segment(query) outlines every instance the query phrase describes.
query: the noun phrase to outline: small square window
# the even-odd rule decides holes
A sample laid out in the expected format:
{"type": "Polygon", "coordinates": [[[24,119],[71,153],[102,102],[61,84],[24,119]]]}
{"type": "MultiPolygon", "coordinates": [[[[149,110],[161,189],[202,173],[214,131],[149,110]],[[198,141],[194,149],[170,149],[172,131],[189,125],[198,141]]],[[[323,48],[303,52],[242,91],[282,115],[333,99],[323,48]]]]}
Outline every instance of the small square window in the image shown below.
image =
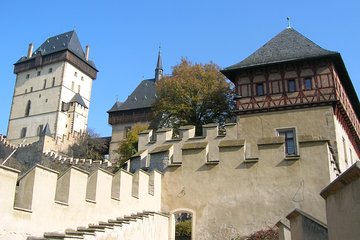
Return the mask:
{"type": "Polygon", "coordinates": [[[285,152],[286,156],[294,156],[298,155],[297,148],[296,137],[296,133],[294,128],[291,128],[287,129],[279,129],[277,130],[278,136],[283,136],[285,139],[285,152]]]}
{"type": "Polygon", "coordinates": [[[41,75],[41,71],[38,71],[37,74],[37,76],[40,76],[41,75]]]}
{"type": "Polygon", "coordinates": [[[305,78],[304,81],[304,89],[307,90],[311,90],[312,88],[312,79],[310,78],[305,78]]]}
{"type": "Polygon", "coordinates": [[[26,79],[29,79],[30,78],[30,74],[26,74],[26,79]]]}
{"type": "Polygon", "coordinates": [[[49,68],[48,73],[52,73],[53,69],[51,68],[49,68]]]}
{"type": "Polygon", "coordinates": [[[289,81],[288,79],[288,92],[295,92],[296,90],[295,80],[294,79],[290,79],[289,81]]]}
{"type": "Polygon", "coordinates": [[[263,96],[264,94],[263,83],[258,83],[256,86],[256,92],[257,96],[263,96]]]}

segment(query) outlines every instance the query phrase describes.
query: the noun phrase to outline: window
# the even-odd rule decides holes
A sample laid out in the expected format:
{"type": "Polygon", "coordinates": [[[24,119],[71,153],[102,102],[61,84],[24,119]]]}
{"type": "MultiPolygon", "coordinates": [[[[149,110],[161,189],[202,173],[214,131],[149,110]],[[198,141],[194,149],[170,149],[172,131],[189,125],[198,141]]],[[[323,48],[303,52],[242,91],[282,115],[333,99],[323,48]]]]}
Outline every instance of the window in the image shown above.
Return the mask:
{"type": "Polygon", "coordinates": [[[38,71],[37,74],[37,76],[40,76],[41,75],[41,71],[38,71]]]}
{"type": "Polygon", "coordinates": [[[126,139],[129,132],[130,132],[131,128],[130,126],[126,126],[125,128],[124,126],[124,139],[126,139]]]}
{"type": "Polygon", "coordinates": [[[34,91],[33,90],[33,87],[30,87],[30,92],[34,91]]]}
{"type": "Polygon", "coordinates": [[[26,79],[29,79],[30,78],[30,74],[26,74],[26,79]]]}
{"type": "Polygon", "coordinates": [[[53,69],[51,68],[49,68],[48,73],[52,73],[53,69]]]}
{"type": "Polygon", "coordinates": [[[74,81],[72,81],[71,90],[74,91],[74,81]]]}
{"type": "Polygon", "coordinates": [[[81,89],[80,85],[78,85],[78,93],[80,93],[80,89],[81,89]]]}
{"type": "Polygon", "coordinates": [[[347,154],[346,150],[347,150],[345,138],[343,136],[342,139],[343,147],[344,155],[344,159],[346,164],[348,164],[347,154]]]}
{"type": "Polygon", "coordinates": [[[46,88],[46,84],[47,80],[45,79],[44,78],[43,89],[45,89],[46,88]]]}
{"type": "Polygon", "coordinates": [[[77,72],[76,73],[75,71],[74,76],[77,77],[77,72]]]}
{"type": "Polygon", "coordinates": [[[26,134],[27,128],[25,127],[21,129],[20,138],[25,138],[26,136],[26,134]]]}
{"type": "Polygon", "coordinates": [[[25,89],[25,93],[27,93],[27,89],[25,89]]]}
{"type": "Polygon", "coordinates": [[[263,96],[264,94],[263,83],[258,83],[256,86],[256,92],[257,96],[263,96]]]}
{"type": "Polygon", "coordinates": [[[31,102],[32,101],[28,100],[25,111],[25,116],[29,116],[30,111],[31,107],[31,102]]]}
{"type": "Polygon", "coordinates": [[[84,77],[82,75],[81,78],[82,82],[84,79],[84,77]]]}
{"type": "Polygon", "coordinates": [[[277,130],[278,134],[278,136],[283,136],[285,139],[285,152],[287,156],[298,155],[297,151],[296,136],[295,130],[294,128],[291,128],[287,129],[281,129],[277,130]]]}
{"type": "Polygon", "coordinates": [[[304,81],[304,89],[307,90],[311,90],[312,88],[312,79],[310,78],[305,78],[304,81]]]}
{"type": "Polygon", "coordinates": [[[294,79],[290,79],[289,81],[288,79],[288,92],[295,92],[296,90],[295,80],[294,79]]]}
{"type": "Polygon", "coordinates": [[[52,82],[52,87],[56,86],[55,85],[55,77],[53,77],[52,82]]]}
{"type": "Polygon", "coordinates": [[[39,125],[37,131],[37,135],[40,136],[43,130],[43,125],[41,125],[43,124],[39,125]]]}

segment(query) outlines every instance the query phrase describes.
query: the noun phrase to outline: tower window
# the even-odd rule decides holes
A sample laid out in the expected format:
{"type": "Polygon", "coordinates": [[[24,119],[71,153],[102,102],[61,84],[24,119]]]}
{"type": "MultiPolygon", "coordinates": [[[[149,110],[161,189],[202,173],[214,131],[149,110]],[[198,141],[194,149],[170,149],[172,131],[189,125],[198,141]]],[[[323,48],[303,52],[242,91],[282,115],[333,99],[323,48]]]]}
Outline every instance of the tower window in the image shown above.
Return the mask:
{"type": "Polygon", "coordinates": [[[295,92],[296,90],[295,80],[294,79],[290,79],[289,81],[288,79],[288,92],[295,92]]]}
{"type": "Polygon", "coordinates": [[[80,93],[81,86],[79,84],[78,87],[78,93],[80,93]]]}
{"type": "Polygon", "coordinates": [[[71,90],[74,91],[74,81],[72,81],[71,90]]]}
{"type": "Polygon", "coordinates": [[[30,111],[31,107],[31,102],[32,101],[28,100],[25,111],[25,116],[29,116],[30,111]]]}
{"type": "Polygon", "coordinates": [[[48,73],[52,73],[53,69],[51,68],[49,68],[48,73]]]}
{"type": "Polygon", "coordinates": [[[41,75],[41,71],[38,71],[37,74],[37,76],[40,76],[41,75]]]}
{"type": "Polygon", "coordinates": [[[55,77],[53,77],[52,82],[52,87],[56,86],[55,85],[55,77]]]}
{"type": "Polygon", "coordinates": [[[82,82],[84,79],[84,77],[82,75],[81,78],[82,82]]]}
{"type": "Polygon", "coordinates": [[[33,87],[30,87],[30,92],[34,91],[33,90],[33,87]]]}
{"type": "Polygon", "coordinates": [[[30,74],[26,74],[26,79],[29,79],[30,78],[30,74]]]}
{"type": "Polygon", "coordinates": [[[278,136],[283,136],[285,139],[285,152],[286,156],[298,155],[297,150],[296,137],[296,133],[294,128],[289,128],[291,129],[279,129],[277,130],[278,136]]]}
{"type": "Polygon", "coordinates": [[[74,76],[77,77],[77,72],[76,73],[75,71],[74,76]]]}
{"type": "Polygon", "coordinates": [[[28,128],[24,127],[21,129],[20,138],[25,138],[26,136],[27,129],[28,128]]]}
{"type": "Polygon", "coordinates": [[[39,125],[37,131],[37,135],[40,136],[43,130],[43,125],[41,125],[43,124],[39,125]]]}
{"type": "Polygon", "coordinates": [[[47,80],[45,79],[44,78],[43,89],[45,89],[46,88],[46,84],[47,80]]]}
{"type": "Polygon", "coordinates": [[[304,81],[304,89],[307,90],[311,90],[312,88],[312,79],[310,78],[305,78],[304,81]]]}
{"type": "Polygon", "coordinates": [[[256,86],[256,92],[257,96],[263,96],[264,94],[263,83],[258,83],[256,86]]]}

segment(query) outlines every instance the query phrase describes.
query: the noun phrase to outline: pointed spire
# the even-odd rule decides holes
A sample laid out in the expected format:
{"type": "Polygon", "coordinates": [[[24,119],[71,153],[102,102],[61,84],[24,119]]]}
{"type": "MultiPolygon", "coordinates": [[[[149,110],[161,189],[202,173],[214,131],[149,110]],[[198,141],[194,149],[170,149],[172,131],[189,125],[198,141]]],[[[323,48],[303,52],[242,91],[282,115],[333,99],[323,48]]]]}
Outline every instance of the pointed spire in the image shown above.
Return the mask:
{"type": "Polygon", "coordinates": [[[162,62],[161,55],[161,46],[159,46],[158,56],[157,63],[155,71],[155,81],[160,80],[163,76],[162,62]]]}

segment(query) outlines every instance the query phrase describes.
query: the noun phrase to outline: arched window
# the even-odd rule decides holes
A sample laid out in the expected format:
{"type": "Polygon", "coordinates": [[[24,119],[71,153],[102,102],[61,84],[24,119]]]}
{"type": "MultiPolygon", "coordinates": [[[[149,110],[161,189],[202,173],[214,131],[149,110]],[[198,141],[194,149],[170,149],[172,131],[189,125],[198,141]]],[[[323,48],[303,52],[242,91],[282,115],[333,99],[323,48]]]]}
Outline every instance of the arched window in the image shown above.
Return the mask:
{"type": "Polygon", "coordinates": [[[31,102],[32,101],[28,100],[25,111],[25,116],[29,116],[30,111],[31,107],[31,102]]]}

